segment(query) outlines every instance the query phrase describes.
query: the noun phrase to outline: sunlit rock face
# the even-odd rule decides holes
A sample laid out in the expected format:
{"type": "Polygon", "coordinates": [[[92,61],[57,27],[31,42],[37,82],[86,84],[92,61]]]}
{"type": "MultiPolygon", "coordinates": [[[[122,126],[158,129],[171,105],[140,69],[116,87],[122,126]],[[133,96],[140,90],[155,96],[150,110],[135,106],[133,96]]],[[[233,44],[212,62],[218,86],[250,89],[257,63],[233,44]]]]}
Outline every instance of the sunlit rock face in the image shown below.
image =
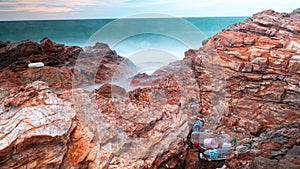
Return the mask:
{"type": "Polygon", "coordinates": [[[89,89],[104,83],[109,83],[114,80],[122,83],[135,74],[136,68],[134,64],[129,60],[120,56],[114,51],[112,51],[105,43],[97,43],[93,46],[89,46],[83,48],[75,46],[67,46],[53,42],[47,38],[43,38],[40,43],[29,41],[23,41],[14,43],[6,42],[0,42],[0,92],[0,96],[5,96],[10,88],[28,84],[37,81],[43,81],[47,83],[51,89],[54,89],[57,93],[74,88],[82,88],[89,89]],[[45,65],[39,68],[29,68],[28,64],[37,62],[41,62],[45,65]]]}
{"type": "MultiPolygon", "coordinates": [[[[89,166],[98,166],[112,168],[116,167],[127,168],[153,168],[170,166],[173,167],[180,165],[178,162],[184,159],[186,146],[184,140],[189,129],[192,117],[198,113],[199,109],[197,105],[199,100],[197,83],[192,70],[184,63],[178,62],[159,70],[158,72],[169,72],[159,76],[158,84],[152,87],[147,86],[134,89],[126,92],[121,86],[106,84],[90,93],[81,89],[76,89],[62,93],[61,98],[69,102],[75,101],[74,108],[80,117],[79,121],[95,136],[93,140],[97,146],[93,148],[94,154],[94,161],[91,161],[89,166]]],[[[153,80],[158,81],[154,77],[153,80]]]]}
{"type": "Polygon", "coordinates": [[[69,104],[63,102],[54,94],[50,91],[48,86],[44,82],[38,81],[31,84],[11,91],[8,97],[2,99],[1,108],[1,116],[0,120],[1,124],[0,147],[1,157],[0,164],[1,168],[47,168],[51,167],[58,168],[61,164],[67,151],[67,144],[71,133],[74,129],[75,125],[74,118],[76,114],[69,104]]]}
{"type": "MultiPolygon", "coordinates": [[[[130,61],[119,56],[105,44],[98,42],[95,46],[84,48],[71,47],[66,56],[53,65],[31,69],[13,60],[9,60],[1,67],[0,142],[0,168],[167,168],[196,168],[217,166],[221,168],[224,163],[230,168],[262,168],[266,167],[289,168],[299,168],[300,76],[300,20],[300,14],[298,9],[288,15],[267,10],[254,15],[243,22],[232,25],[207,40],[200,49],[187,51],[183,60],[174,62],[157,70],[152,75],[142,74],[134,75],[135,67],[130,61]],[[186,139],[196,117],[206,118],[203,130],[216,133],[225,133],[237,138],[236,149],[224,162],[212,164],[206,161],[198,161],[198,153],[187,147],[186,139]],[[88,85],[100,85],[95,88],[86,89],[88,85]],[[129,84],[124,88],[123,81],[129,84]]],[[[12,56],[20,57],[19,51],[23,51],[26,57],[46,54],[57,57],[67,48],[62,45],[56,44],[45,38],[39,44],[28,41],[14,44],[0,42],[0,50],[5,57],[12,56]]]]}
{"type": "MultiPolygon", "coordinates": [[[[118,73],[134,71],[134,65],[129,61],[119,56],[104,44],[99,43],[94,46],[85,48],[80,54],[80,58],[74,63],[69,63],[74,66],[59,65],[36,68],[24,67],[14,72],[16,70],[6,69],[0,73],[4,80],[0,82],[4,90],[2,99],[3,103],[1,111],[1,127],[5,129],[2,133],[3,146],[1,150],[2,159],[0,164],[2,168],[26,167],[31,168],[106,168],[120,167],[125,168],[149,168],[182,166],[184,157],[185,146],[184,141],[191,122],[190,118],[198,113],[199,92],[193,70],[183,62],[176,62],[155,72],[153,80],[149,80],[150,86],[140,83],[137,87],[130,78],[132,87],[125,89],[117,85],[110,84],[119,77],[125,79],[123,75],[118,73]],[[91,91],[80,88],[90,84],[92,79],[92,83],[107,83],[95,90],[91,91]],[[98,66],[100,70],[94,71],[89,71],[98,66]],[[35,82],[35,80],[41,80],[46,82],[35,82]],[[18,149],[14,147],[25,147],[18,149]],[[14,160],[19,156],[19,160],[14,160]]],[[[46,52],[57,52],[58,50],[51,49],[51,40],[44,39],[42,45],[46,52]]]]}
{"type": "Polygon", "coordinates": [[[299,162],[297,162],[295,154],[291,156],[287,155],[288,151],[299,151],[296,145],[299,144],[300,101],[300,62],[299,58],[300,32],[300,14],[298,9],[289,14],[283,13],[278,13],[271,10],[267,10],[254,15],[243,22],[232,25],[221,32],[215,35],[206,41],[203,47],[195,51],[191,50],[187,52],[185,60],[190,60],[193,68],[198,78],[200,92],[202,113],[208,118],[207,126],[219,133],[224,132],[229,134],[238,138],[238,145],[245,146],[246,150],[232,155],[226,162],[227,166],[232,168],[241,167],[251,168],[267,166],[278,166],[279,168],[288,163],[285,159],[292,158],[286,168],[295,168],[299,167],[299,162]]]}

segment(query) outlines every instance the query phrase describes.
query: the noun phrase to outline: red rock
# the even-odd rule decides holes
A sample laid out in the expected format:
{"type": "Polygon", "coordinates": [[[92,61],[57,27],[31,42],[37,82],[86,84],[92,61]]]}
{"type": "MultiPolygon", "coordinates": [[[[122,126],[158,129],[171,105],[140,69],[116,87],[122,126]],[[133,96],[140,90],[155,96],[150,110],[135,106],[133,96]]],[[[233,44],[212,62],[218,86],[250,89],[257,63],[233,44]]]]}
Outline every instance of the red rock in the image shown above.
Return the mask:
{"type": "Polygon", "coordinates": [[[50,88],[57,91],[61,91],[72,88],[72,78],[73,74],[72,73],[68,68],[64,66],[60,68],[55,67],[51,67],[45,66],[46,67],[36,68],[26,69],[22,71],[14,72],[7,70],[0,72],[0,77],[2,77],[3,81],[0,81],[1,86],[5,89],[8,90],[12,87],[17,87],[31,83],[35,81],[42,81],[47,82],[50,88]]]}
{"type": "Polygon", "coordinates": [[[60,66],[68,62],[74,61],[82,50],[81,48],[74,46],[68,47],[61,44],[57,44],[53,42],[47,38],[41,39],[41,44],[34,42],[28,40],[14,43],[2,43],[2,47],[0,49],[0,56],[1,54],[0,63],[0,70],[7,69],[14,70],[12,71],[17,71],[26,69],[28,64],[32,62],[42,62],[48,66],[60,66]]]}
{"type": "Polygon", "coordinates": [[[83,83],[83,79],[82,75],[77,68],[71,68],[71,71],[73,75],[73,79],[72,83],[73,82],[72,86],[73,88],[77,88],[81,84],[83,83]]]}
{"type": "Polygon", "coordinates": [[[40,42],[42,51],[45,52],[62,52],[60,51],[64,50],[64,45],[62,44],[57,44],[53,42],[48,38],[43,38],[40,42]]]}
{"type": "Polygon", "coordinates": [[[113,51],[105,44],[101,43],[97,43],[92,47],[87,47],[81,52],[76,61],[75,66],[80,68],[83,77],[83,81],[87,81],[95,83],[107,83],[125,81],[133,74],[137,71],[135,71],[136,68],[134,64],[129,60],[120,56],[114,51],[113,51]]]}
{"type": "Polygon", "coordinates": [[[282,167],[299,168],[298,147],[300,141],[299,74],[298,66],[299,46],[299,11],[297,10],[290,14],[278,13],[271,10],[267,10],[254,15],[243,22],[232,25],[204,42],[200,50],[188,50],[183,60],[172,63],[158,70],[151,75],[141,74],[131,78],[135,68],[130,61],[119,56],[105,44],[99,43],[92,47],[82,48],[67,48],[44,39],[41,45],[29,41],[13,44],[0,44],[0,50],[4,57],[21,54],[15,51],[19,49],[26,54],[37,52],[25,58],[31,58],[22,64],[10,58],[0,69],[12,69],[1,72],[1,84],[16,87],[3,95],[0,117],[3,130],[0,142],[0,168],[14,168],[18,167],[37,168],[43,166],[50,168],[178,168],[212,167],[212,165],[222,167],[225,162],[228,168],[247,168],[273,165],[278,168],[282,167]],[[237,138],[237,150],[224,161],[214,163],[198,159],[199,152],[189,149],[184,143],[192,123],[196,117],[206,117],[203,131],[212,131],[216,133],[225,133],[237,138]],[[35,82],[31,85],[17,87],[20,85],[30,83],[35,80],[43,80],[48,82],[51,89],[68,89],[72,87],[97,83],[108,83],[114,80],[123,81],[131,80],[130,91],[126,92],[122,87],[106,84],[91,93],[80,88],[59,92],[59,97],[41,82],[35,82]],[[28,61],[40,59],[48,59],[47,63],[57,67],[46,66],[35,70],[22,67],[28,61]],[[71,70],[62,66],[65,61],[70,61],[75,67],[71,70]],[[28,49],[22,45],[29,45],[28,49]],[[72,79],[78,80],[72,83],[72,79]]]}
{"type": "Polygon", "coordinates": [[[49,168],[55,168],[61,166],[64,156],[67,152],[67,146],[68,138],[74,128],[73,123],[74,112],[70,105],[65,104],[51,92],[44,82],[35,82],[31,85],[27,85],[15,90],[11,91],[8,97],[2,99],[1,110],[1,126],[0,155],[1,159],[0,164],[1,168],[12,168],[21,167],[38,168],[42,167],[49,168]]]}
{"type": "Polygon", "coordinates": [[[104,85],[100,87],[101,88],[95,90],[95,93],[98,95],[100,95],[104,97],[110,98],[114,96],[121,95],[125,95],[126,93],[125,89],[122,88],[116,85],[106,84],[104,84],[104,85]]]}
{"type": "MultiPolygon", "coordinates": [[[[201,49],[195,52],[197,56],[188,52],[186,58],[192,60],[192,67],[198,79],[200,91],[202,112],[211,122],[206,123],[206,127],[217,132],[226,132],[236,136],[241,140],[262,136],[271,129],[278,127],[285,123],[291,124],[295,124],[299,123],[300,113],[299,104],[300,96],[298,90],[300,81],[298,59],[299,51],[298,42],[300,38],[298,31],[300,25],[299,18],[295,19],[294,15],[298,16],[300,15],[295,13],[289,14],[278,13],[271,10],[267,10],[254,15],[243,22],[232,25],[208,39],[201,49]],[[296,20],[292,24],[291,20],[296,20]],[[277,30],[278,26],[282,26],[277,30]]],[[[280,155],[285,155],[287,151],[284,147],[295,144],[295,140],[286,138],[287,142],[282,143],[271,136],[262,141],[252,141],[259,147],[248,150],[252,153],[240,153],[240,155],[227,161],[227,166],[234,168],[239,166],[248,167],[261,163],[254,157],[275,158],[280,158],[280,155]]],[[[274,163],[268,159],[272,165],[279,166],[278,161],[274,163]]],[[[291,130],[288,127],[284,126],[285,130],[291,130]]]]}
{"type": "Polygon", "coordinates": [[[95,145],[92,142],[93,136],[95,136],[91,133],[87,132],[85,128],[78,121],[76,126],[77,127],[73,130],[70,136],[70,139],[67,145],[68,149],[68,151],[65,156],[61,166],[63,168],[77,167],[82,168],[87,168],[89,163],[85,161],[92,149],[95,145]]]}
{"type": "Polygon", "coordinates": [[[135,67],[133,63],[127,59],[117,55],[114,51],[110,50],[106,44],[98,43],[95,46],[84,49],[74,46],[66,46],[52,42],[49,38],[45,38],[41,40],[41,44],[29,41],[24,41],[12,44],[8,43],[5,43],[1,46],[6,45],[4,54],[1,58],[5,59],[6,57],[12,59],[2,62],[4,65],[0,69],[9,69],[18,73],[8,73],[12,76],[4,78],[2,84],[8,85],[8,87],[17,86],[33,82],[34,81],[39,80],[47,82],[52,89],[61,89],[59,90],[71,89],[73,84],[75,88],[98,83],[110,82],[114,81],[125,80],[134,72],[135,67]],[[31,62],[44,62],[45,67],[34,69],[29,69],[27,65],[31,62]],[[71,71],[62,65],[69,64],[74,64],[75,59],[79,59],[74,67],[71,71]],[[89,57],[84,59],[85,60],[80,61],[81,57],[89,57]],[[95,55],[98,57],[90,57],[91,55],[95,55]]]}
{"type": "Polygon", "coordinates": [[[0,70],[4,69],[5,68],[14,69],[18,66],[17,65],[24,67],[27,67],[28,61],[24,60],[31,55],[38,54],[36,55],[41,54],[41,51],[38,43],[33,42],[29,41],[20,41],[22,42],[11,43],[7,44],[7,46],[1,50],[0,65],[0,70]]]}
{"type": "Polygon", "coordinates": [[[55,67],[41,67],[43,68],[33,69],[27,69],[24,73],[23,71],[22,78],[23,84],[31,83],[38,80],[47,82],[49,86],[50,87],[54,89],[61,89],[59,90],[71,89],[72,87],[72,72],[66,67],[57,68],[55,67]]]}

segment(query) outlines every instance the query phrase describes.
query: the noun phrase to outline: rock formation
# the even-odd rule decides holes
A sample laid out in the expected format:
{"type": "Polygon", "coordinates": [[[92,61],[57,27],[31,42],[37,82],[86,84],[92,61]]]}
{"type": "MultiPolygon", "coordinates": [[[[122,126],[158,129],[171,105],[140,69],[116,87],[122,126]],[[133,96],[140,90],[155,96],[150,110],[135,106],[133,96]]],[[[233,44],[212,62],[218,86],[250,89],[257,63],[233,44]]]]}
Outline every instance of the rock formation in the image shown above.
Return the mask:
{"type": "Polygon", "coordinates": [[[43,62],[47,66],[53,66],[62,65],[66,62],[68,62],[76,60],[79,54],[83,50],[79,47],[74,46],[68,47],[61,44],[57,44],[53,42],[47,38],[41,40],[40,44],[27,40],[22,41],[14,43],[6,42],[1,42],[0,49],[1,58],[0,63],[0,70],[7,69],[14,71],[23,70],[27,68],[28,63],[33,62],[43,62]]]}
{"type": "Polygon", "coordinates": [[[71,105],[61,101],[56,95],[51,92],[44,82],[36,81],[31,85],[29,84],[18,89],[10,91],[9,96],[2,100],[1,109],[1,119],[0,152],[1,156],[0,164],[1,168],[57,168],[63,161],[64,157],[68,150],[67,145],[70,136],[75,127],[75,112],[71,107],[71,105]]]}
{"type": "Polygon", "coordinates": [[[65,46],[61,44],[56,44],[47,38],[42,39],[40,44],[29,41],[25,41],[13,43],[7,42],[0,42],[0,78],[1,76],[0,85],[0,95],[5,96],[10,88],[28,84],[38,80],[46,82],[50,88],[58,92],[64,91],[73,87],[83,87],[99,83],[111,82],[114,77],[115,81],[119,77],[123,78],[125,74],[129,75],[134,73],[136,68],[132,62],[120,56],[118,56],[116,52],[111,50],[106,44],[101,43],[97,43],[93,46],[82,48],[75,46],[65,46]],[[33,68],[28,68],[28,63],[43,62],[46,66],[37,69],[33,68]],[[119,74],[115,72],[121,72],[119,74]]]}
{"type": "Polygon", "coordinates": [[[256,14],[243,22],[232,25],[221,32],[208,39],[200,50],[186,52],[186,61],[190,62],[198,78],[198,82],[200,91],[202,114],[207,115],[209,127],[219,133],[223,132],[229,134],[238,138],[238,143],[246,148],[243,152],[239,152],[226,161],[227,166],[233,168],[239,167],[246,168],[251,168],[273,166],[277,166],[280,168],[296,168],[300,167],[298,146],[299,148],[300,92],[300,11],[296,10],[290,14],[278,13],[271,10],[267,10],[256,14]],[[298,152],[290,156],[287,156],[288,151],[298,152]],[[290,158],[289,162],[285,161],[290,158]]]}
{"type": "Polygon", "coordinates": [[[148,168],[203,168],[221,167],[224,163],[229,168],[263,168],[267,167],[288,168],[299,168],[300,116],[300,10],[295,10],[289,14],[275,12],[270,9],[254,15],[243,22],[232,25],[205,41],[200,49],[186,51],[184,60],[175,62],[158,70],[151,75],[141,74],[134,76],[135,66],[130,61],[119,56],[105,44],[101,43],[83,49],[78,47],[68,47],[53,42],[47,38],[43,39],[40,44],[29,41],[14,43],[0,42],[0,77],[1,91],[0,118],[0,168],[148,168]],[[226,160],[218,163],[198,160],[198,154],[186,140],[192,124],[197,117],[205,118],[204,130],[216,133],[225,133],[237,138],[236,149],[226,160]],[[46,66],[39,68],[27,68],[27,63],[43,61],[46,66]],[[103,84],[100,88],[92,91],[84,90],[87,85],[103,84]],[[128,87],[118,86],[124,81],[130,81],[128,87]]]}

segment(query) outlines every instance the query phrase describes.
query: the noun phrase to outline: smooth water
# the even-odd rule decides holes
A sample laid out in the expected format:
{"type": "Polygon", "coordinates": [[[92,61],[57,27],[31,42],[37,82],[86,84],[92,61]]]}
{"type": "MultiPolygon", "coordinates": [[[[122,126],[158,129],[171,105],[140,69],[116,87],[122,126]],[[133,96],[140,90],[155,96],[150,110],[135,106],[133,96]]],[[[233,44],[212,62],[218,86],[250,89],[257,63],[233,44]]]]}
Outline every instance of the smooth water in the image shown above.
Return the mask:
{"type": "Polygon", "coordinates": [[[68,45],[77,45],[82,46],[93,33],[106,24],[112,21],[112,19],[102,19],[98,20],[53,20],[31,21],[0,21],[0,41],[8,41],[15,42],[23,40],[31,40],[39,42],[42,38],[47,37],[54,41],[58,43],[62,43],[68,45]]]}
{"type": "Polygon", "coordinates": [[[152,72],[159,67],[166,65],[171,62],[180,59],[184,58],[184,51],[191,49],[198,49],[201,45],[202,41],[215,34],[230,25],[245,20],[247,17],[205,17],[201,18],[149,18],[101,19],[79,20],[54,20],[32,21],[0,21],[0,40],[15,42],[25,40],[31,40],[39,42],[42,38],[47,37],[57,43],[62,43],[66,45],[74,45],[81,46],[92,45],[97,41],[106,43],[121,56],[129,58],[139,67],[145,72],[152,72]]]}
{"type": "MultiPolygon", "coordinates": [[[[58,43],[63,43],[67,45],[76,45],[83,46],[86,42],[95,32],[116,19],[92,19],[88,20],[48,20],[26,21],[0,21],[0,41],[8,41],[15,42],[23,40],[31,40],[39,42],[43,37],[48,37],[54,41],[58,43]]],[[[200,30],[209,37],[220,31],[233,23],[240,22],[246,19],[246,17],[204,17],[202,18],[182,18],[185,20],[196,26],[200,30]]],[[[136,20],[133,22],[139,22],[142,20],[148,22],[148,20],[154,20],[152,19],[127,19],[127,21],[132,20],[136,20]]],[[[169,19],[161,18],[163,19],[156,19],[164,22],[169,19]]],[[[146,25],[137,24],[136,27],[142,27],[146,25]]],[[[123,30],[126,30],[126,27],[123,27],[123,30]]],[[[168,28],[162,28],[165,29],[170,29],[168,28]]]]}

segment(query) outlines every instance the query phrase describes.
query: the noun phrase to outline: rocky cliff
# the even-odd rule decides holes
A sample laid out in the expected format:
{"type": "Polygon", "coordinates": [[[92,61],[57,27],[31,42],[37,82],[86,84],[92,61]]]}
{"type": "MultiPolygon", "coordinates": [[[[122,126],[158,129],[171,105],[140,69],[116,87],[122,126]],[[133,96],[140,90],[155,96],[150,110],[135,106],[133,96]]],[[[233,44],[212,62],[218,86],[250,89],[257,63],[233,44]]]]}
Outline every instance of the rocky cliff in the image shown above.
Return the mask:
{"type": "Polygon", "coordinates": [[[4,42],[0,43],[1,66],[0,143],[0,168],[204,168],[220,167],[224,164],[229,168],[267,168],[271,166],[279,168],[299,168],[300,116],[300,10],[295,10],[289,14],[267,10],[254,15],[243,22],[232,25],[205,41],[200,49],[186,51],[184,60],[175,62],[158,70],[151,75],[139,74],[133,77],[136,68],[130,61],[119,56],[106,45],[101,43],[84,49],[77,47],[67,47],[53,42],[46,38],[42,40],[40,44],[29,41],[14,43],[4,42]],[[187,144],[187,138],[192,124],[197,117],[205,119],[204,130],[216,133],[225,133],[237,138],[236,149],[226,160],[218,163],[198,160],[198,152],[187,144]],[[42,61],[46,66],[39,68],[27,68],[28,63],[42,61]],[[113,82],[125,79],[130,82],[126,90],[113,82]],[[85,90],[86,85],[104,84],[93,91],[85,90]]]}
{"type": "Polygon", "coordinates": [[[300,166],[299,159],[299,153],[300,87],[300,10],[294,10],[291,14],[282,13],[278,13],[271,10],[267,10],[254,15],[243,22],[232,25],[212,37],[206,41],[202,48],[198,50],[191,50],[186,53],[185,61],[190,62],[196,75],[200,91],[201,103],[200,102],[201,111],[208,119],[209,127],[218,133],[227,133],[238,138],[238,144],[245,148],[243,152],[237,152],[226,160],[226,166],[233,168],[241,167],[244,168],[262,168],[271,166],[281,168],[297,168],[300,166]],[[289,150],[293,152],[291,156],[288,155],[289,150]]]}

